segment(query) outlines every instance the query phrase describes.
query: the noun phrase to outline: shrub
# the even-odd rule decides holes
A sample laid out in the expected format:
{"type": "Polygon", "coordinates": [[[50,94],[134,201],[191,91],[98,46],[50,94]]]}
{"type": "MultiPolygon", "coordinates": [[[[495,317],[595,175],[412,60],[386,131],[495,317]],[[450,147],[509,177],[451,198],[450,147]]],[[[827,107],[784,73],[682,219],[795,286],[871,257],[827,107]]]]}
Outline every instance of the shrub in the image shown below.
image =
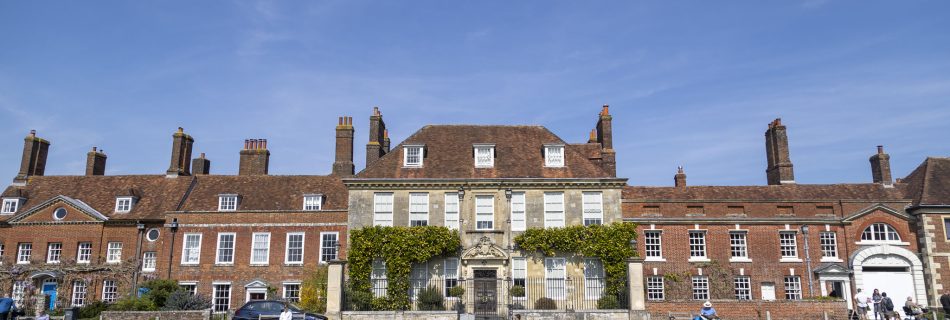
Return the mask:
{"type": "Polygon", "coordinates": [[[616,296],[610,295],[606,295],[598,299],[597,306],[598,309],[620,309],[620,304],[616,296]]]}
{"type": "Polygon", "coordinates": [[[145,283],[142,286],[148,290],[143,297],[151,300],[156,308],[164,307],[165,301],[171,293],[178,291],[180,288],[176,280],[162,279],[160,280],[152,280],[145,283]]]}
{"type": "Polygon", "coordinates": [[[450,288],[448,294],[451,297],[459,298],[465,295],[465,289],[460,286],[457,286],[450,288]]]}
{"type": "Polygon", "coordinates": [[[327,292],[328,266],[320,265],[308,275],[307,279],[301,284],[300,299],[299,307],[303,310],[322,314],[326,312],[327,292]]]}
{"type": "Polygon", "coordinates": [[[443,302],[443,298],[441,292],[438,287],[432,286],[428,287],[420,290],[417,294],[417,305],[419,310],[424,311],[428,311],[445,310],[443,302]]]}
{"type": "Polygon", "coordinates": [[[516,285],[511,287],[510,292],[511,296],[514,297],[524,297],[525,295],[525,288],[520,285],[516,285]]]}
{"type": "Polygon", "coordinates": [[[195,294],[194,295],[187,291],[183,290],[177,290],[169,295],[165,301],[165,305],[160,309],[169,311],[176,310],[204,310],[211,307],[211,298],[206,296],[195,294]]]}
{"type": "Polygon", "coordinates": [[[109,310],[118,311],[154,311],[158,309],[152,300],[144,297],[129,297],[117,301],[109,307],[109,310]]]}
{"type": "Polygon", "coordinates": [[[100,301],[94,301],[96,302],[89,303],[79,309],[79,314],[81,318],[98,318],[101,312],[108,309],[110,307],[107,303],[100,301]]]}
{"type": "Polygon", "coordinates": [[[545,297],[544,297],[537,299],[535,303],[534,309],[539,310],[553,310],[557,309],[557,305],[555,301],[553,299],[545,297]]]}
{"type": "Polygon", "coordinates": [[[345,294],[348,300],[349,306],[352,310],[357,311],[367,311],[372,310],[373,295],[371,293],[363,291],[355,291],[348,288],[345,294]]]}

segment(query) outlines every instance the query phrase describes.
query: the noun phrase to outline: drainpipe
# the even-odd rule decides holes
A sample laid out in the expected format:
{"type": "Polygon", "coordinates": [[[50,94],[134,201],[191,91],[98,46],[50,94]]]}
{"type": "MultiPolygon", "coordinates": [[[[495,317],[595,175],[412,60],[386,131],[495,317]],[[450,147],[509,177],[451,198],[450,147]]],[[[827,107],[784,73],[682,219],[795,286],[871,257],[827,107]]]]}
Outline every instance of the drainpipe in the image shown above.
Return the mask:
{"type": "Polygon", "coordinates": [[[136,296],[138,288],[138,281],[139,273],[141,269],[141,257],[142,243],[145,227],[143,223],[139,222],[136,226],[138,231],[138,237],[136,249],[136,257],[135,255],[136,267],[133,272],[132,276],[131,296],[136,296]]]}
{"type": "Polygon", "coordinates": [[[814,298],[813,282],[812,267],[809,249],[808,238],[808,233],[809,227],[806,225],[802,225],[801,229],[803,236],[805,255],[806,261],[806,265],[808,276],[808,281],[809,297],[814,298]]]}
{"type": "Polygon", "coordinates": [[[167,279],[171,279],[172,266],[173,260],[173,256],[175,249],[175,243],[176,235],[179,225],[177,219],[178,218],[174,218],[172,222],[170,223],[169,227],[172,234],[171,239],[171,246],[169,250],[168,264],[167,273],[167,279]]]}

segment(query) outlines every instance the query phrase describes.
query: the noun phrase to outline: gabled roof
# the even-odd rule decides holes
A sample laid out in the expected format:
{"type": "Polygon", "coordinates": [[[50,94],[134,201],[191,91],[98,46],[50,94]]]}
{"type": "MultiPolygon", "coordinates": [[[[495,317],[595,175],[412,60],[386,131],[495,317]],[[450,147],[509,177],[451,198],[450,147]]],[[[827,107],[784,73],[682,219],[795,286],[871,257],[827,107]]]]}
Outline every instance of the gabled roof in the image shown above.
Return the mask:
{"type": "Polygon", "coordinates": [[[254,175],[235,176],[213,175],[201,175],[194,177],[197,181],[179,211],[218,211],[218,196],[224,194],[236,194],[240,196],[239,211],[288,210],[302,211],[303,203],[303,195],[320,194],[324,195],[323,210],[346,210],[348,202],[348,192],[338,176],[302,176],[254,175]]]}
{"type": "Polygon", "coordinates": [[[950,206],[950,158],[938,157],[929,157],[923,162],[902,181],[909,185],[908,194],[914,201],[915,205],[939,205],[950,206]]]}
{"type": "Polygon", "coordinates": [[[22,221],[22,220],[47,207],[56,203],[61,202],[65,203],[73,207],[99,221],[104,221],[109,220],[109,218],[87,204],[79,200],[62,195],[58,195],[22,212],[15,215],[11,218],[7,220],[10,223],[14,223],[22,221]]]}
{"type": "Polygon", "coordinates": [[[357,178],[408,178],[412,179],[453,178],[461,179],[482,178],[612,178],[598,164],[590,160],[583,147],[568,144],[543,126],[463,125],[427,125],[410,136],[388,153],[357,174],[357,178]],[[558,168],[544,167],[543,148],[545,144],[556,144],[565,145],[566,167],[558,168]],[[425,155],[422,168],[403,168],[403,152],[401,147],[405,145],[425,145],[425,155]],[[495,144],[494,166],[490,168],[475,168],[473,149],[474,144],[495,144]]]}
{"type": "Polygon", "coordinates": [[[785,185],[753,186],[698,186],[676,187],[652,187],[630,186],[624,188],[623,199],[628,200],[703,200],[707,201],[726,200],[780,201],[797,200],[841,200],[900,201],[910,199],[904,194],[905,184],[896,184],[892,187],[885,187],[880,184],[867,183],[865,184],[842,184],[812,185],[805,184],[785,185]]]}

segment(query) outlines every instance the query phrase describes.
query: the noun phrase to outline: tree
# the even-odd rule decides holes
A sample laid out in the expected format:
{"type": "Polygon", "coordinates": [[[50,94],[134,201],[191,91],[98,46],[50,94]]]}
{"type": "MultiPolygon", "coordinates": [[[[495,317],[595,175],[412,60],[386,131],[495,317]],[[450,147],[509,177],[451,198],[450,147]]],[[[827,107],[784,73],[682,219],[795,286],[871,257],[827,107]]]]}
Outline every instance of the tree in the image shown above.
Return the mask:
{"type": "Polygon", "coordinates": [[[165,304],[162,310],[204,310],[211,307],[211,299],[207,296],[196,294],[191,294],[190,292],[183,290],[177,290],[169,295],[165,301],[165,304]]]}
{"type": "Polygon", "coordinates": [[[143,297],[152,301],[155,307],[160,308],[164,306],[167,298],[174,292],[180,290],[180,287],[175,280],[165,279],[161,279],[157,280],[152,280],[147,282],[142,286],[148,290],[143,297]]]}
{"type": "Polygon", "coordinates": [[[304,310],[311,312],[322,313],[326,313],[327,293],[327,288],[328,268],[324,265],[320,265],[311,272],[301,285],[299,307],[304,310]]]}

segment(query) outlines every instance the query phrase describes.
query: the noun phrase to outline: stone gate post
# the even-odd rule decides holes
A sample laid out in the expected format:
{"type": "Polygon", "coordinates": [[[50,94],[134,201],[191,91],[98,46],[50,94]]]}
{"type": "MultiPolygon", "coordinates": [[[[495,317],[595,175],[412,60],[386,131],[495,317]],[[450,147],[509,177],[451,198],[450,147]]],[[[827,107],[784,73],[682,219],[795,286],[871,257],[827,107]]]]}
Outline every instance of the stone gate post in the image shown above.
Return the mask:
{"type": "Polygon", "coordinates": [[[628,286],[628,290],[630,319],[639,319],[637,320],[649,319],[649,315],[646,310],[645,301],[645,294],[643,272],[643,258],[634,257],[627,260],[628,286]]]}
{"type": "Polygon", "coordinates": [[[345,260],[333,260],[329,262],[328,268],[327,291],[327,302],[326,315],[329,319],[333,319],[337,320],[342,318],[343,290],[344,272],[345,260]]]}

